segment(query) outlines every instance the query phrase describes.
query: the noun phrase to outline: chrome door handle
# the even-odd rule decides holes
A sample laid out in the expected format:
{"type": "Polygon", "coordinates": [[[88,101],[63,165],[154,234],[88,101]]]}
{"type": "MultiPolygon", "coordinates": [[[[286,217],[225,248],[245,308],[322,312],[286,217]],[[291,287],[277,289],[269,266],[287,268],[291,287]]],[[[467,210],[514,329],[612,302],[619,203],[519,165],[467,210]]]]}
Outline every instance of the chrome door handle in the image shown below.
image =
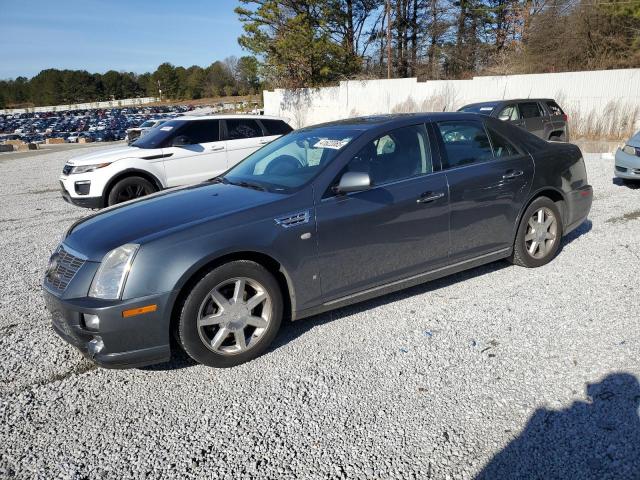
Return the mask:
{"type": "Polygon", "coordinates": [[[225,147],[223,146],[212,146],[211,149],[211,151],[221,151],[225,149],[225,147]]]}
{"type": "Polygon", "coordinates": [[[504,179],[512,179],[517,177],[523,175],[524,172],[519,170],[513,171],[513,170],[505,173],[502,177],[504,179]]]}
{"type": "Polygon", "coordinates": [[[415,201],[418,203],[429,203],[444,197],[445,194],[442,192],[435,193],[431,192],[427,192],[422,195],[415,201]]]}
{"type": "Polygon", "coordinates": [[[265,145],[271,142],[268,140],[260,140],[259,143],[261,145],[265,145]]]}

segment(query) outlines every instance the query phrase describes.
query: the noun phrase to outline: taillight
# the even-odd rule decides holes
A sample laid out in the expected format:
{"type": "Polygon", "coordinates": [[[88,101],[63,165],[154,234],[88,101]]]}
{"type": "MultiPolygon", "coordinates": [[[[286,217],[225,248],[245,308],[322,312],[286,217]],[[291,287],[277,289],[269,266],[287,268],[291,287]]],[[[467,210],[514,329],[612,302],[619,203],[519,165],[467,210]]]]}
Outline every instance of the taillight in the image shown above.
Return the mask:
{"type": "Polygon", "coordinates": [[[565,113],[562,114],[563,119],[565,122],[568,121],[568,115],[565,113]]]}

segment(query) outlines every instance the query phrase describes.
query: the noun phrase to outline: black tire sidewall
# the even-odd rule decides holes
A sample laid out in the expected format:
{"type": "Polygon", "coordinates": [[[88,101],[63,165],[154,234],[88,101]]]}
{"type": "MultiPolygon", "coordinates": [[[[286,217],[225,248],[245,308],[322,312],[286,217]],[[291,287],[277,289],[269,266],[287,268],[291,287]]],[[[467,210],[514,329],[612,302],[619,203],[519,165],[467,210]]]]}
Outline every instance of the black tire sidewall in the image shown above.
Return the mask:
{"type": "Polygon", "coordinates": [[[241,260],[231,262],[216,268],[206,275],[194,286],[184,302],[177,327],[180,344],[187,354],[197,362],[208,366],[222,368],[232,367],[254,359],[266,350],[278,333],[282,321],[283,311],[283,304],[282,295],[278,282],[270,272],[255,262],[241,260]],[[229,355],[217,354],[207,348],[200,338],[196,322],[199,308],[206,295],[218,285],[226,280],[239,276],[252,278],[262,285],[270,296],[273,308],[272,318],[267,329],[254,347],[242,353],[229,355]]]}
{"type": "Polygon", "coordinates": [[[130,185],[143,185],[145,189],[149,194],[154,192],[157,190],[153,184],[146,179],[138,176],[130,176],[117,181],[111,188],[108,195],[107,201],[107,205],[110,206],[120,203],[117,200],[120,191],[130,185]]]}
{"type": "Polygon", "coordinates": [[[555,257],[559,250],[562,242],[563,232],[563,223],[560,211],[556,203],[547,197],[538,197],[527,208],[522,216],[514,244],[514,256],[516,263],[529,268],[536,268],[547,264],[555,257]],[[549,208],[555,216],[558,227],[558,231],[557,240],[551,250],[542,258],[538,259],[531,256],[526,249],[525,238],[529,219],[535,211],[544,207],[549,208]]]}

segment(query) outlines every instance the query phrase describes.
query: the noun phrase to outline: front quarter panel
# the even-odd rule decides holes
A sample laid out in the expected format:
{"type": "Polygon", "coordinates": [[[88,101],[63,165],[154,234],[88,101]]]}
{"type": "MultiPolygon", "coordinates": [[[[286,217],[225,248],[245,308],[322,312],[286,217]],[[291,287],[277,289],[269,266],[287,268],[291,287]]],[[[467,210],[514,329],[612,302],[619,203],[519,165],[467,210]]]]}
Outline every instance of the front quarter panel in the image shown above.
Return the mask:
{"type": "Polygon", "coordinates": [[[179,290],[193,277],[223,256],[256,253],[268,256],[279,263],[287,281],[292,299],[292,310],[302,309],[320,302],[321,296],[320,282],[317,272],[317,252],[315,234],[315,217],[312,205],[312,193],[310,188],[282,201],[198,225],[155,239],[142,245],[136,257],[124,290],[123,299],[133,298],[179,290]],[[288,228],[276,224],[275,217],[308,210],[309,222],[288,228]]]}

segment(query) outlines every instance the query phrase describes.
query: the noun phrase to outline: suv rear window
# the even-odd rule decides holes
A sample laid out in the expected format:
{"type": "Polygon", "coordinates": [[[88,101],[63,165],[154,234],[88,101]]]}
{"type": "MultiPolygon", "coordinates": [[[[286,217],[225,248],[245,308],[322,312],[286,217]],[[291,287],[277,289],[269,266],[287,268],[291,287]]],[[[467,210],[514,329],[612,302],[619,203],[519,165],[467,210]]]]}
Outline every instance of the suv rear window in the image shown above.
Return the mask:
{"type": "Polygon", "coordinates": [[[519,106],[522,118],[532,118],[539,117],[543,116],[540,107],[537,102],[528,102],[526,103],[520,103],[519,106]]]}
{"type": "Polygon", "coordinates": [[[546,104],[552,116],[560,116],[564,114],[564,113],[560,106],[554,101],[547,101],[546,104]]]}
{"type": "Polygon", "coordinates": [[[283,135],[288,133],[294,130],[287,124],[281,120],[267,120],[261,119],[260,121],[264,127],[266,131],[267,135],[283,135]]]}
{"type": "Polygon", "coordinates": [[[250,119],[226,119],[227,133],[227,138],[230,140],[252,138],[263,136],[262,130],[256,120],[250,119]]]}

